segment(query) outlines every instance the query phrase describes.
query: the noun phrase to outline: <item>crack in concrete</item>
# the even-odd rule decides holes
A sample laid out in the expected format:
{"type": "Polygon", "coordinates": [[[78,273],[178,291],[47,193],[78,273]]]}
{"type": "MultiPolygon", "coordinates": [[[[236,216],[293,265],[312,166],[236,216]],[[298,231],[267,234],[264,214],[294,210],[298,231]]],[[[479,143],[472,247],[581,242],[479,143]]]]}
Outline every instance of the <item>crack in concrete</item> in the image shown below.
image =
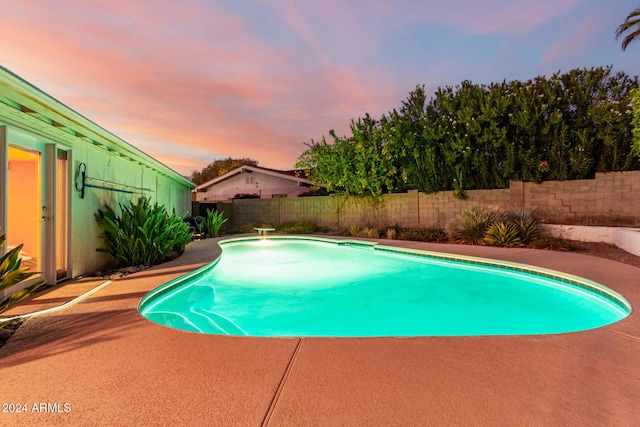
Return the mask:
{"type": "Polygon", "coordinates": [[[619,331],[618,331],[614,329],[609,328],[610,331],[624,336],[630,338],[637,340],[640,340],[640,337],[632,335],[619,331]]]}
{"type": "Polygon", "coordinates": [[[271,418],[284,387],[289,375],[296,360],[301,347],[302,346],[303,338],[300,338],[289,361],[281,379],[277,389],[272,399],[268,409],[262,422],[260,426],[264,427],[268,426],[271,418]]]}

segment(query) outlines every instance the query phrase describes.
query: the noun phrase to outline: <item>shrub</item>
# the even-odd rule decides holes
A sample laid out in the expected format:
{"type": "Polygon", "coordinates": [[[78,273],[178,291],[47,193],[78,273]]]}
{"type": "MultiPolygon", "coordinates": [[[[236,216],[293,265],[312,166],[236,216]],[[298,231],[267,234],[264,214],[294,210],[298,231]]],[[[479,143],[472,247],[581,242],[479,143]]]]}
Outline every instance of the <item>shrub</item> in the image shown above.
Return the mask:
{"type": "Polygon", "coordinates": [[[312,222],[308,221],[299,221],[297,222],[292,222],[284,223],[277,227],[277,231],[280,233],[289,234],[309,234],[314,233],[318,231],[318,227],[312,222]]]}
{"type": "Polygon", "coordinates": [[[506,221],[515,225],[518,229],[518,234],[522,242],[526,244],[536,239],[540,234],[540,216],[537,211],[525,208],[516,208],[507,211],[503,214],[506,221]]]}
{"type": "Polygon", "coordinates": [[[376,238],[376,239],[380,237],[380,233],[378,229],[377,228],[369,227],[365,227],[360,234],[361,237],[372,238],[376,238]]]}
{"type": "Polygon", "coordinates": [[[408,240],[428,242],[444,242],[448,240],[447,233],[441,227],[435,226],[430,227],[410,227],[401,229],[397,237],[402,240],[408,240]]]}
{"type": "Polygon", "coordinates": [[[157,204],[151,205],[148,199],[141,198],[136,205],[132,202],[127,206],[120,204],[121,215],[117,215],[111,207],[106,206],[95,214],[96,220],[103,226],[104,232],[101,236],[105,239],[107,248],[98,248],[97,251],[108,253],[116,260],[119,266],[154,265],[162,262],[170,251],[182,252],[186,244],[191,241],[192,236],[188,229],[188,224],[183,221],[187,214],[186,212],[179,216],[175,215],[169,215],[164,207],[157,204]]]}
{"type": "Polygon", "coordinates": [[[397,237],[397,230],[394,228],[388,228],[385,234],[387,239],[391,240],[395,240],[397,237]]]}
{"type": "Polygon", "coordinates": [[[360,235],[360,227],[356,225],[350,225],[348,229],[348,234],[351,236],[355,237],[359,237],[360,235]]]}
{"type": "MultiPolygon", "coordinates": [[[[28,279],[34,275],[39,274],[36,272],[28,272],[29,267],[21,267],[21,259],[18,257],[24,245],[20,244],[3,255],[0,259],[0,291],[4,291],[21,282],[28,279]]],[[[8,296],[0,302],[0,312],[4,311],[10,306],[22,300],[30,295],[38,289],[45,281],[39,281],[31,285],[8,296]]],[[[6,235],[0,235],[0,251],[6,243],[6,235]]],[[[0,322],[0,328],[9,322],[4,323],[0,322]]]]}
{"type": "Polygon", "coordinates": [[[499,213],[494,210],[489,210],[484,208],[474,207],[462,211],[461,218],[455,221],[452,226],[451,234],[454,239],[462,240],[473,244],[477,244],[483,242],[484,236],[488,228],[493,224],[500,219],[499,213]]]}
{"type": "Polygon", "coordinates": [[[568,251],[573,249],[570,241],[562,237],[556,236],[551,235],[546,233],[540,233],[538,237],[529,244],[536,249],[545,249],[563,251],[568,251]]]}
{"type": "Polygon", "coordinates": [[[488,227],[484,237],[484,241],[493,246],[511,247],[520,246],[522,241],[519,235],[519,229],[517,225],[511,222],[497,222],[488,227]]]}
{"type": "Polygon", "coordinates": [[[223,213],[216,210],[212,211],[207,208],[206,227],[208,237],[217,237],[220,235],[222,228],[228,219],[223,217],[223,213]]]}

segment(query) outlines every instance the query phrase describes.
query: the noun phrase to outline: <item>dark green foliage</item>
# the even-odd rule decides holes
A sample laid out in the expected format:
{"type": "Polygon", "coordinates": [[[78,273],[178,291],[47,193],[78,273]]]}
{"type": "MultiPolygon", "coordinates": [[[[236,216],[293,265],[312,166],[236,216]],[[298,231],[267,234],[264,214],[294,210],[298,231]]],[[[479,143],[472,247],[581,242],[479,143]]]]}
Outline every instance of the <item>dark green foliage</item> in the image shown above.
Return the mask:
{"type": "MultiPolygon", "coordinates": [[[[20,244],[0,257],[0,291],[6,290],[23,281],[28,279],[34,275],[39,274],[36,272],[28,272],[29,268],[21,266],[21,259],[18,257],[24,245],[20,244]]],[[[12,305],[22,300],[30,295],[38,289],[45,281],[40,281],[12,294],[1,301],[0,302],[0,313],[12,305]]],[[[0,249],[3,248],[6,242],[6,235],[0,235],[0,249]]],[[[0,324],[0,327],[5,325],[0,324]]]]}
{"type": "Polygon", "coordinates": [[[631,95],[632,96],[633,110],[632,124],[633,128],[632,136],[633,140],[632,145],[632,153],[636,156],[640,157],[640,90],[634,89],[631,95]]]}
{"type": "Polygon", "coordinates": [[[196,184],[199,185],[211,180],[241,166],[258,166],[258,162],[255,160],[247,158],[241,158],[237,159],[229,157],[228,158],[216,160],[211,163],[200,171],[194,171],[191,176],[191,180],[196,184]]]}
{"type": "Polygon", "coordinates": [[[207,234],[208,237],[217,237],[220,235],[222,228],[228,219],[223,217],[223,213],[216,210],[212,211],[208,209],[207,210],[206,224],[207,234]]]}
{"type": "Polygon", "coordinates": [[[284,234],[310,234],[314,233],[318,231],[318,227],[312,222],[308,221],[299,221],[293,222],[284,223],[276,227],[276,232],[284,234]]]}
{"type": "Polygon", "coordinates": [[[340,138],[331,130],[330,134],[333,138],[333,144],[328,144],[324,137],[321,142],[312,141],[307,144],[308,148],[298,160],[296,167],[308,170],[313,181],[317,186],[324,187],[327,191],[353,195],[371,195],[375,196],[394,191],[404,188],[402,176],[395,161],[397,155],[390,150],[394,147],[385,137],[385,130],[389,123],[385,117],[379,122],[367,115],[363,118],[351,123],[352,136],[340,138]]]}
{"type": "Polygon", "coordinates": [[[115,258],[119,266],[152,265],[160,263],[170,251],[182,252],[186,244],[191,241],[192,236],[188,231],[188,224],[183,221],[188,212],[179,215],[169,215],[164,207],[157,204],[151,205],[148,199],[141,198],[136,205],[132,202],[127,206],[119,203],[121,214],[117,214],[111,207],[106,206],[95,214],[96,219],[102,226],[105,232],[100,236],[105,239],[107,248],[98,248],[97,251],[108,253],[115,258]]]}
{"type": "Polygon", "coordinates": [[[519,230],[517,225],[513,223],[500,221],[502,222],[497,222],[488,227],[484,236],[484,241],[489,244],[494,246],[509,247],[521,246],[522,241],[518,234],[519,230]]]}
{"type": "Polygon", "coordinates": [[[306,169],[315,184],[336,193],[378,195],[382,193],[415,189],[427,193],[454,189],[457,197],[465,198],[469,189],[507,188],[510,180],[541,181],[593,178],[596,172],[635,170],[640,169],[639,150],[632,152],[632,91],[638,88],[638,80],[621,73],[614,74],[610,66],[556,73],[549,78],[541,76],[525,82],[517,81],[480,85],[465,81],[455,87],[438,88],[431,99],[427,99],[424,87],[419,86],[409,94],[399,110],[393,110],[377,120],[368,115],[351,123],[352,135],[339,138],[332,131],[333,142],[311,142],[298,160],[297,167],[306,169]]]}
{"type": "Polygon", "coordinates": [[[414,227],[402,228],[397,235],[397,238],[401,240],[408,240],[428,242],[444,242],[448,240],[447,233],[441,227],[434,226],[430,227],[414,227]]]}

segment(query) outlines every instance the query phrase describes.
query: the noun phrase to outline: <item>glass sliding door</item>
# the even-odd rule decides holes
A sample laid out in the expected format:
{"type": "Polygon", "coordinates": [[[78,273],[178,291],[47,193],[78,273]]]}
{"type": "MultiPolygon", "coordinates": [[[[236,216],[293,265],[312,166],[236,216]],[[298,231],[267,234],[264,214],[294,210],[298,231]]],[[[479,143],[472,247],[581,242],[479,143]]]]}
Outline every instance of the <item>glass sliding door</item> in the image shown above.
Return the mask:
{"type": "Polygon", "coordinates": [[[42,237],[42,155],[40,151],[30,150],[22,147],[8,146],[8,164],[7,187],[8,195],[7,218],[7,235],[8,249],[24,244],[20,254],[23,266],[29,267],[34,271],[42,271],[43,262],[42,237]]]}

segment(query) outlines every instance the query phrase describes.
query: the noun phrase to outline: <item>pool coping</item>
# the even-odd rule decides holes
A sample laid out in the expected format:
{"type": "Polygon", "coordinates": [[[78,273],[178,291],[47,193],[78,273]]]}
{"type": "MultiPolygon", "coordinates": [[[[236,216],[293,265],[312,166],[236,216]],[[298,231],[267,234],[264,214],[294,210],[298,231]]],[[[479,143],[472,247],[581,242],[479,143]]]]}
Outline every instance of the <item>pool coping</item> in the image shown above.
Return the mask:
{"type": "MultiPolygon", "coordinates": [[[[639,418],[640,317],[636,311],[617,323],[593,330],[547,336],[437,337],[397,338],[254,338],[205,335],[172,330],[148,322],[136,312],[140,299],[155,287],[202,267],[219,254],[215,238],[189,244],[184,255],[170,263],[121,278],[80,303],[60,312],[28,320],[0,350],[3,373],[0,394],[18,402],[71,403],[70,413],[0,413],[2,425],[100,424],[141,424],[160,419],[181,424],[266,425],[489,425],[633,425],[639,418]]],[[[640,302],[640,289],[636,283],[640,269],[617,262],[583,255],[526,249],[507,249],[401,241],[384,241],[386,245],[526,263],[587,278],[620,293],[636,308],[640,302]]],[[[18,311],[49,303],[71,294],[75,281],[14,309],[18,311]]]]}

